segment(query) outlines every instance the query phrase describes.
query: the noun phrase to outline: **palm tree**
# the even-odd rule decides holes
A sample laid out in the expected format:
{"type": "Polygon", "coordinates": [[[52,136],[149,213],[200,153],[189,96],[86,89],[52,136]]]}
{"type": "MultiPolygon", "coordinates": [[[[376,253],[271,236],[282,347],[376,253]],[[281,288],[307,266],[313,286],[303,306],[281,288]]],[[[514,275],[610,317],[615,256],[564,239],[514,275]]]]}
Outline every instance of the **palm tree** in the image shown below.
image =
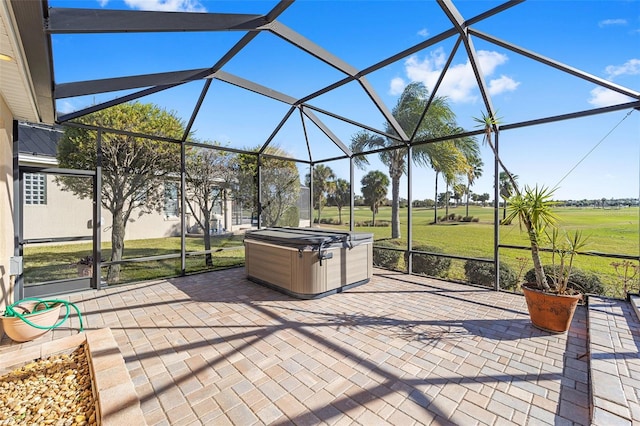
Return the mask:
{"type": "MultiPolygon", "coordinates": [[[[494,130],[499,128],[501,118],[494,115],[483,112],[481,118],[474,117],[474,120],[479,123],[478,127],[482,127],[484,131],[484,142],[488,144],[505,175],[504,181],[509,183],[510,185],[505,184],[506,189],[508,189],[509,194],[513,195],[520,196],[521,194],[516,181],[518,176],[513,174],[506,168],[499,155],[492,140],[492,134],[494,130]]],[[[505,202],[505,209],[503,215],[503,222],[507,222],[506,217],[506,199],[505,202]]],[[[500,188],[500,194],[503,199],[502,190],[503,185],[501,183],[500,188]]],[[[499,179],[502,174],[500,172],[499,179]]]]}
{"type": "MultiPolygon", "coordinates": [[[[318,212],[317,223],[320,223],[322,209],[326,201],[328,195],[330,195],[333,189],[333,183],[335,176],[333,170],[329,167],[321,164],[313,167],[313,203],[318,212]]],[[[309,174],[306,175],[307,184],[309,184],[309,174]]]]}
{"type": "MultiPolygon", "coordinates": [[[[438,188],[438,177],[442,172],[446,185],[446,193],[449,193],[449,185],[455,185],[458,180],[458,176],[467,176],[472,166],[472,160],[479,157],[479,148],[476,140],[472,137],[462,137],[438,143],[434,155],[430,159],[430,165],[436,173],[435,192],[437,200],[438,188]]],[[[455,126],[450,132],[452,134],[459,134],[464,132],[464,129],[455,126]]],[[[434,211],[434,223],[437,223],[437,202],[434,211]]],[[[446,200],[446,215],[448,215],[448,197],[446,200]]]]}
{"type": "Polygon", "coordinates": [[[466,192],[466,212],[465,216],[469,218],[469,208],[470,188],[474,183],[476,179],[482,176],[483,169],[482,171],[483,162],[478,156],[474,157],[468,158],[469,164],[470,166],[467,172],[467,179],[466,192]]]}
{"type": "MultiPolygon", "coordinates": [[[[516,187],[516,194],[511,198],[510,213],[506,220],[510,221],[518,217],[521,226],[525,227],[530,244],[532,259],[537,283],[540,288],[547,292],[551,290],[540,258],[540,240],[542,236],[546,231],[547,227],[555,227],[558,219],[552,209],[554,203],[552,196],[555,190],[537,186],[533,188],[529,187],[525,187],[523,193],[516,187]]],[[[576,244],[582,239],[576,234],[576,244]]]]}
{"type": "Polygon", "coordinates": [[[466,185],[461,183],[455,183],[453,186],[453,198],[456,202],[456,206],[457,208],[460,203],[460,201],[466,192],[466,185]]]}
{"type": "Polygon", "coordinates": [[[554,191],[553,189],[534,187],[536,188],[525,187],[524,192],[521,192],[516,182],[517,176],[509,172],[499,156],[492,139],[493,130],[498,129],[500,119],[491,114],[483,114],[481,119],[475,118],[484,129],[484,140],[491,148],[495,158],[504,171],[514,193],[511,198],[510,215],[503,221],[508,222],[515,218],[519,219],[520,225],[525,227],[530,243],[532,260],[538,286],[546,291],[550,290],[539,253],[539,239],[547,226],[555,226],[557,219],[551,208],[554,203],[552,199],[554,191]]]}
{"type": "Polygon", "coordinates": [[[499,172],[499,192],[502,199],[503,197],[503,223],[507,223],[506,219],[506,215],[508,199],[514,194],[515,188],[517,188],[517,184],[514,188],[514,185],[518,178],[518,176],[514,175],[510,177],[506,172],[499,172]]]}
{"type": "Polygon", "coordinates": [[[375,216],[378,211],[379,206],[384,202],[387,196],[387,188],[389,184],[389,179],[383,172],[375,170],[377,171],[372,171],[365,175],[361,180],[361,190],[365,200],[365,204],[369,206],[372,212],[372,225],[375,226],[375,216]]]}
{"type": "Polygon", "coordinates": [[[445,217],[448,218],[449,214],[449,208],[450,202],[449,204],[450,198],[455,198],[455,194],[452,194],[450,190],[449,191],[450,187],[455,187],[456,183],[455,176],[450,179],[445,179],[445,183],[446,187],[445,193],[446,195],[444,200],[445,206],[445,217]]]}
{"type": "Polygon", "coordinates": [[[339,223],[342,224],[342,213],[341,215],[342,208],[350,203],[350,198],[351,188],[349,182],[344,179],[339,178],[334,181],[333,193],[330,195],[329,200],[332,203],[338,208],[339,218],[339,223]]]}
{"type": "MultiPolygon", "coordinates": [[[[482,173],[482,161],[480,158],[480,153],[478,143],[474,137],[461,137],[453,140],[453,144],[462,156],[455,164],[456,169],[455,174],[467,179],[467,184],[463,192],[467,194],[467,209],[466,216],[468,216],[468,198],[469,180],[473,180],[476,176],[476,172],[482,173]]],[[[465,129],[459,128],[454,129],[454,133],[463,133],[465,129]]]]}
{"type": "MultiPolygon", "coordinates": [[[[429,97],[429,92],[423,84],[418,82],[413,82],[406,87],[393,110],[392,113],[404,131],[414,135],[412,140],[427,140],[447,134],[455,127],[455,116],[444,97],[434,97],[427,111],[423,116],[429,97]]],[[[382,162],[388,167],[392,190],[392,238],[400,238],[399,197],[400,179],[406,171],[406,149],[399,148],[394,150],[382,151],[379,155],[382,162]]],[[[447,162],[447,158],[439,159],[440,154],[452,158],[451,152],[443,146],[444,142],[419,145],[415,147],[413,158],[416,164],[421,166],[439,164],[443,171],[447,162]]],[[[405,142],[398,139],[386,138],[364,131],[356,133],[352,138],[351,149],[355,153],[394,146],[405,146],[405,142]]],[[[361,167],[369,163],[365,156],[354,156],[357,165],[361,167]]],[[[388,134],[394,133],[393,129],[387,124],[386,130],[388,134]]]]}

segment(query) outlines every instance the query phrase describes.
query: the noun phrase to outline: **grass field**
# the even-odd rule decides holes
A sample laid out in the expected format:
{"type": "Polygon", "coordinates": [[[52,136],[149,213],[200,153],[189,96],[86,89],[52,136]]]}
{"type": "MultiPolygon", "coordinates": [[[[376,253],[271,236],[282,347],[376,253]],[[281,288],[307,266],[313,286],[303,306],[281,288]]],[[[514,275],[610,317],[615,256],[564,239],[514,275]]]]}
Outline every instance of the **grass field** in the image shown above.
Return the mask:
{"type": "MultiPolygon", "coordinates": [[[[180,237],[169,237],[140,240],[129,240],[125,242],[125,250],[123,258],[127,259],[174,254],[176,258],[121,264],[122,282],[129,282],[181,275],[180,253],[181,241],[180,237]]],[[[24,279],[26,284],[72,278],[77,277],[77,269],[76,262],[83,257],[92,255],[92,243],[81,243],[50,246],[40,246],[26,247],[24,253],[24,279]]],[[[206,267],[204,255],[188,256],[186,260],[186,272],[191,273],[242,265],[244,261],[244,248],[242,242],[243,238],[239,235],[232,236],[212,236],[212,249],[224,249],[213,254],[214,267],[206,267]]],[[[187,237],[186,242],[186,252],[196,252],[204,250],[203,237],[187,237]]],[[[102,243],[102,258],[106,260],[110,259],[110,243],[102,243]]],[[[103,269],[103,277],[107,271],[103,269]]]]}
{"type": "MultiPolygon", "coordinates": [[[[478,218],[479,222],[443,222],[433,225],[434,214],[433,209],[414,208],[412,214],[413,229],[412,236],[413,247],[421,244],[439,248],[446,254],[467,257],[493,259],[494,231],[494,208],[470,206],[469,215],[478,218]]],[[[555,208],[561,227],[569,231],[580,230],[589,238],[585,252],[600,253],[616,255],[638,256],[640,251],[639,209],[637,207],[616,209],[570,208],[555,208]]],[[[598,274],[605,285],[611,289],[611,295],[621,295],[620,289],[622,285],[620,278],[611,264],[617,260],[613,258],[588,255],[581,255],[576,258],[575,265],[581,269],[598,274]]],[[[528,247],[526,236],[520,232],[519,227],[516,222],[510,225],[501,225],[499,229],[501,244],[528,247]]],[[[528,251],[512,249],[500,248],[500,260],[518,270],[522,262],[520,258],[528,260],[525,271],[532,268],[528,251]]],[[[387,239],[391,237],[391,230],[389,226],[381,227],[359,226],[356,231],[373,232],[375,240],[387,239]]],[[[369,209],[362,207],[354,212],[354,219],[356,223],[371,221],[372,215],[369,209]]],[[[454,262],[448,278],[459,280],[465,280],[462,262],[454,262]]],[[[407,244],[407,209],[401,209],[402,236],[401,242],[407,244]]],[[[338,214],[336,208],[323,208],[322,218],[338,220],[338,214]]],[[[391,208],[383,207],[376,216],[376,220],[389,221],[391,216],[391,208]]],[[[467,211],[461,206],[456,208],[450,208],[448,212],[465,217],[467,211]]],[[[349,216],[343,212],[343,222],[348,223],[349,216]]],[[[438,209],[438,216],[444,216],[444,209],[438,209]]],[[[638,285],[637,278],[634,285],[637,291],[638,285]]]]}
{"type": "MultiPolygon", "coordinates": [[[[414,247],[421,245],[436,247],[448,255],[488,259],[493,259],[494,232],[493,224],[494,210],[489,207],[470,206],[469,215],[478,218],[478,222],[443,222],[433,225],[434,209],[414,208],[412,217],[413,225],[412,239],[414,247]]],[[[556,208],[563,228],[569,230],[581,230],[590,237],[586,252],[638,257],[640,249],[639,209],[635,207],[618,209],[556,208]]],[[[25,248],[25,279],[26,283],[73,277],[77,273],[74,264],[80,258],[91,254],[91,243],[57,246],[37,246],[25,248]]],[[[139,262],[123,265],[122,273],[124,282],[180,275],[180,258],[157,261],[139,262]]],[[[607,295],[622,297],[622,281],[612,265],[616,258],[587,255],[579,255],[576,260],[576,267],[597,274],[608,289],[607,295]]],[[[141,240],[125,241],[125,259],[180,253],[180,237],[141,240]]],[[[225,237],[213,236],[212,247],[225,249],[214,254],[214,269],[244,264],[244,253],[241,236],[225,237]]],[[[532,267],[528,250],[500,248],[500,260],[517,271],[524,268],[524,272],[532,267]]],[[[506,245],[528,246],[527,240],[515,224],[499,226],[500,243],[506,245]]],[[[373,233],[375,241],[391,239],[391,226],[357,226],[355,230],[373,233]]],[[[209,270],[204,263],[204,255],[187,257],[187,273],[209,270]]],[[[451,279],[464,281],[464,261],[454,261],[447,277],[451,279]]],[[[401,237],[398,243],[407,246],[408,209],[401,209],[401,237]]],[[[361,224],[371,220],[371,211],[364,206],[354,210],[354,221],[361,224]]],[[[187,238],[187,251],[203,251],[202,238],[187,238]]],[[[337,208],[325,207],[322,212],[322,219],[338,220],[337,208]]],[[[376,221],[390,221],[391,208],[383,207],[376,216],[376,221]]],[[[342,220],[346,225],[321,225],[344,229],[348,228],[349,214],[343,211],[342,220]]],[[[466,216],[465,207],[450,208],[449,213],[466,216]]],[[[109,243],[103,243],[103,258],[108,259],[110,255],[109,243]]],[[[634,281],[634,290],[639,290],[637,277],[634,281]]],[[[438,209],[438,216],[444,216],[444,209],[438,209]]]]}

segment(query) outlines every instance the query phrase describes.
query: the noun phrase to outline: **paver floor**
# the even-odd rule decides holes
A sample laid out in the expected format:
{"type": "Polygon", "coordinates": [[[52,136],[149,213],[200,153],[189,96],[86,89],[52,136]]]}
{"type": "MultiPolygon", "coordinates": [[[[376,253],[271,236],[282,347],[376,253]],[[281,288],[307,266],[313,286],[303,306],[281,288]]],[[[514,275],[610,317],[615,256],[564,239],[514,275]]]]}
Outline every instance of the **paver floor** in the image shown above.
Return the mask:
{"type": "MultiPolygon", "coordinates": [[[[586,349],[586,308],[579,307],[569,333],[558,335],[545,333],[531,326],[523,297],[442,281],[378,270],[370,283],[318,300],[298,300],[247,281],[243,267],[224,271],[118,287],[72,295],[69,299],[81,309],[87,329],[110,327],[124,357],[149,425],[356,424],[368,425],[455,424],[549,424],[589,424],[588,375],[586,349]]],[[[75,332],[60,328],[31,343],[21,345],[9,344],[6,337],[0,342],[0,356],[9,356],[12,350],[75,332]]]]}

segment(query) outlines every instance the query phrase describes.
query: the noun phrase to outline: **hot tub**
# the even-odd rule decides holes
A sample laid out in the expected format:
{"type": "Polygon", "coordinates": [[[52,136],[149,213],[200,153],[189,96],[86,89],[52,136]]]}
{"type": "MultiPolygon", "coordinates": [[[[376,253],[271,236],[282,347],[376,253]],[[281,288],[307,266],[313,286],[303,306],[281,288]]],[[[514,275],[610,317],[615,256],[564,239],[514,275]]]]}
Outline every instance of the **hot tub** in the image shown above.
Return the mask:
{"type": "Polygon", "coordinates": [[[245,251],[245,265],[248,279],[299,298],[308,299],[322,297],[369,281],[372,274],[372,256],[373,234],[367,233],[344,232],[330,229],[314,228],[267,228],[246,232],[244,239],[245,251]]]}

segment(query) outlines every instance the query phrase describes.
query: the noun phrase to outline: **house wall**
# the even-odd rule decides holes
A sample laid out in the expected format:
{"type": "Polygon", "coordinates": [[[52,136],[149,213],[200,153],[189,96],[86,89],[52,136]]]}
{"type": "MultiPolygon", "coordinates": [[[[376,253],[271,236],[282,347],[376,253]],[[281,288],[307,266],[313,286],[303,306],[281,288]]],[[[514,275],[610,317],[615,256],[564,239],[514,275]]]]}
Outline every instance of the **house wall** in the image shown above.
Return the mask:
{"type": "Polygon", "coordinates": [[[92,218],[92,201],[88,199],[81,200],[69,192],[61,191],[55,182],[53,175],[46,175],[47,203],[40,205],[23,205],[23,216],[24,220],[23,231],[23,238],[27,240],[35,238],[72,237],[89,236],[93,235],[91,229],[86,227],[92,218]]]}
{"type": "MultiPolygon", "coordinates": [[[[1,95],[0,98],[0,310],[3,311],[5,306],[13,302],[13,292],[12,283],[9,274],[9,258],[14,255],[13,248],[14,227],[13,224],[13,210],[12,208],[14,200],[13,195],[13,116],[1,95]]],[[[0,337],[2,334],[2,330],[0,330],[0,337]]]]}
{"type": "MultiPolygon", "coordinates": [[[[92,236],[92,202],[88,199],[79,199],[69,191],[64,191],[57,184],[53,175],[47,175],[47,204],[39,205],[23,205],[24,224],[23,235],[25,239],[63,237],[92,236]]],[[[180,236],[180,216],[167,217],[162,213],[155,212],[142,214],[140,209],[133,211],[127,224],[125,236],[126,240],[180,236]]],[[[103,242],[109,242],[111,238],[112,217],[109,211],[102,208],[101,216],[102,220],[102,233],[101,238],[103,242]]],[[[187,213],[186,225],[189,230],[196,221],[187,213]]],[[[231,202],[228,202],[227,215],[227,223],[231,224],[231,202]]]]}

